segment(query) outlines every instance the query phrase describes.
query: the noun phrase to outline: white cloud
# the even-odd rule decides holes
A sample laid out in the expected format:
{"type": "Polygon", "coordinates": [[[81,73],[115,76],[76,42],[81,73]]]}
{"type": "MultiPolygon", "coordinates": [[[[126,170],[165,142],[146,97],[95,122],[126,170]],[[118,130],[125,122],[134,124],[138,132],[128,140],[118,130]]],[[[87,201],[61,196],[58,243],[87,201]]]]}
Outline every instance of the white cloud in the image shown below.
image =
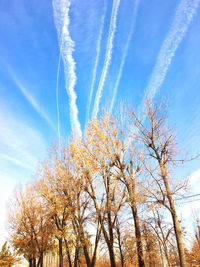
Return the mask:
{"type": "Polygon", "coordinates": [[[94,106],[92,114],[92,118],[96,117],[99,111],[99,107],[100,101],[102,94],[102,92],[106,78],[111,61],[112,57],[113,47],[113,41],[116,29],[116,25],[118,10],[120,4],[120,0],[114,0],[113,2],[113,6],[112,10],[111,19],[109,30],[107,45],[106,50],[105,59],[103,68],[101,76],[95,99],[94,106]]]}
{"type": "Polygon", "coordinates": [[[77,78],[75,71],[75,62],[73,57],[73,53],[75,44],[70,35],[69,29],[70,19],[69,15],[70,5],[70,1],[66,0],[53,0],[53,5],[55,24],[57,29],[60,45],[60,49],[64,65],[64,69],[66,82],[66,88],[69,98],[70,113],[70,117],[72,129],[76,135],[81,136],[82,134],[80,123],[78,119],[78,108],[76,102],[77,96],[75,92],[75,87],[77,78]]]}
{"type": "Polygon", "coordinates": [[[192,187],[195,191],[198,190],[199,190],[200,186],[199,188],[200,184],[200,169],[198,169],[189,176],[188,185],[192,187]],[[198,186],[196,185],[199,184],[198,186]]]}

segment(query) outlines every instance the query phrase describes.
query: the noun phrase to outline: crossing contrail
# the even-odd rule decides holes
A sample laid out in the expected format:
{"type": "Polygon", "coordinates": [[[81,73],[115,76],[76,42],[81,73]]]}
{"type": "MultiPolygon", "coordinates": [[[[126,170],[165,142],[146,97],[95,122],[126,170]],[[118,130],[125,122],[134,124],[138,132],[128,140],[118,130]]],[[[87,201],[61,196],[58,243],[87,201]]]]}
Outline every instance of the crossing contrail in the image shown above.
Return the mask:
{"type": "Polygon", "coordinates": [[[61,141],[60,126],[60,117],[59,102],[59,79],[60,69],[61,55],[61,51],[59,54],[58,64],[57,71],[56,86],[56,98],[57,114],[57,126],[58,136],[59,146],[60,148],[61,141]]]}
{"type": "Polygon", "coordinates": [[[129,33],[127,41],[125,46],[123,55],[119,70],[119,71],[114,87],[113,92],[113,96],[111,101],[110,110],[109,108],[109,113],[112,113],[113,106],[115,101],[118,88],[119,84],[122,74],[128,51],[131,39],[135,26],[136,19],[138,11],[138,7],[139,7],[140,0],[136,0],[133,12],[133,18],[129,33]]]}
{"type": "Polygon", "coordinates": [[[120,2],[120,0],[114,0],[112,9],[111,20],[109,30],[108,39],[107,43],[105,59],[103,68],[101,76],[95,99],[94,106],[92,114],[92,118],[96,117],[98,113],[99,109],[99,105],[102,94],[102,92],[109,67],[111,62],[113,49],[113,41],[116,29],[116,23],[118,10],[120,2]]]}
{"type": "Polygon", "coordinates": [[[82,136],[81,126],[78,117],[78,108],[76,102],[77,96],[75,90],[76,81],[77,79],[75,71],[75,61],[73,57],[73,53],[75,44],[70,35],[69,28],[70,20],[69,13],[71,1],[67,0],[53,0],[53,6],[55,23],[58,34],[60,45],[60,50],[62,57],[64,66],[64,70],[66,83],[66,88],[68,95],[69,99],[70,113],[70,119],[73,132],[78,136],[82,136]]]}
{"type": "Polygon", "coordinates": [[[103,31],[105,18],[107,7],[107,2],[104,6],[103,14],[101,19],[101,23],[99,35],[97,43],[97,52],[94,67],[93,71],[91,87],[90,92],[88,104],[87,108],[86,117],[86,124],[89,119],[89,116],[91,104],[94,88],[95,81],[96,77],[97,69],[99,61],[100,53],[101,43],[103,31]]]}
{"type": "MultiPolygon", "coordinates": [[[[184,37],[193,18],[199,5],[200,0],[181,0],[176,10],[174,18],[168,33],[162,45],[158,55],[156,63],[151,76],[150,81],[147,87],[146,91],[146,95],[153,99],[157,91],[162,84],[165,79],[166,75],[176,51],[184,37]]],[[[139,109],[141,109],[143,104],[141,104],[139,109]]]]}
{"type": "Polygon", "coordinates": [[[2,158],[11,162],[11,163],[15,163],[14,164],[24,168],[29,169],[32,171],[35,171],[34,166],[30,165],[27,163],[23,162],[23,161],[16,158],[3,153],[0,153],[0,158],[2,158]]]}

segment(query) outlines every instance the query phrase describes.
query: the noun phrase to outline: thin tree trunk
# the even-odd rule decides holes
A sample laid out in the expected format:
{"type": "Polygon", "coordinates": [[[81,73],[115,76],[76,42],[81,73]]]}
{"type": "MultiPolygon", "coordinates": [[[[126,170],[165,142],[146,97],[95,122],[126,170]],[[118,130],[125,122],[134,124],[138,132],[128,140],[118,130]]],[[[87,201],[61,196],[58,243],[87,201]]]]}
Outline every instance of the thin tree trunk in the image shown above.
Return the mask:
{"type": "Polygon", "coordinates": [[[126,185],[130,199],[131,208],[134,221],[135,228],[135,232],[137,248],[138,261],[139,267],[145,267],[143,252],[143,248],[141,234],[139,218],[137,208],[136,202],[137,203],[135,186],[135,181],[133,167],[133,162],[131,159],[130,164],[130,172],[131,174],[129,183],[125,178],[126,184],[126,185]]]}
{"type": "Polygon", "coordinates": [[[37,263],[37,267],[43,267],[43,251],[40,255],[40,256],[37,263]]]}
{"type": "Polygon", "coordinates": [[[166,242],[167,241],[164,235],[162,228],[160,226],[160,229],[163,241],[163,245],[166,259],[167,259],[168,267],[169,267],[173,266],[171,265],[169,256],[166,242]]]}
{"type": "Polygon", "coordinates": [[[136,242],[137,246],[138,260],[139,267],[143,267],[145,266],[144,261],[142,245],[141,234],[139,220],[136,204],[134,201],[131,206],[131,208],[134,220],[135,230],[136,242]]]}
{"type": "Polygon", "coordinates": [[[79,247],[76,247],[75,252],[74,263],[74,267],[77,267],[78,263],[79,255],[79,247]]]}
{"type": "MultiPolygon", "coordinates": [[[[104,226],[104,224],[102,220],[100,211],[97,203],[96,196],[95,196],[93,187],[90,180],[89,180],[92,193],[92,195],[90,194],[91,198],[92,197],[96,211],[98,215],[98,219],[100,223],[104,238],[105,238],[105,241],[108,247],[109,254],[111,267],[116,267],[115,257],[114,253],[113,244],[112,233],[111,228],[111,224],[108,225],[109,229],[110,238],[108,235],[104,226]]],[[[109,217],[108,215],[108,219],[110,219],[109,217]]]]}
{"type": "Polygon", "coordinates": [[[43,267],[43,253],[42,251],[41,256],[40,267],[43,267]]]}
{"type": "Polygon", "coordinates": [[[72,264],[71,257],[68,245],[67,241],[65,238],[65,243],[67,255],[69,267],[72,267],[72,264]]]}
{"type": "Polygon", "coordinates": [[[124,265],[124,257],[122,247],[121,239],[121,235],[118,220],[117,223],[116,228],[118,243],[120,253],[121,267],[125,266],[124,265]]]}
{"type": "Polygon", "coordinates": [[[113,244],[110,243],[108,246],[110,261],[110,263],[111,267],[116,267],[115,257],[114,253],[113,244]]]}
{"type": "Polygon", "coordinates": [[[182,238],[182,235],[175,207],[175,204],[171,192],[168,181],[166,169],[166,166],[160,162],[159,162],[162,174],[162,177],[165,185],[168,201],[169,199],[170,210],[173,222],[174,229],[177,243],[179,257],[180,265],[181,267],[185,267],[187,266],[185,256],[184,246],[182,238]]]}
{"type": "Polygon", "coordinates": [[[182,238],[182,235],[176,212],[173,198],[170,195],[169,198],[168,197],[170,203],[171,213],[173,221],[173,222],[175,233],[176,238],[177,242],[179,256],[180,264],[181,267],[185,267],[187,266],[185,256],[184,246],[182,238]]]}
{"type": "Polygon", "coordinates": [[[97,250],[100,237],[101,233],[101,226],[99,229],[99,223],[98,223],[96,235],[95,241],[95,245],[94,249],[93,254],[91,265],[91,267],[94,267],[96,262],[97,254],[97,250]]]}
{"type": "Polygon", "coordinates": [[[87,266],[87,267],[91,267],[91,264],[88,251],[86,244],[85,246],[84,244],[83,249],[85,258],[87,266]]]}
{"type": "Polygon", "coordinates": [[[59,239],[59,267],[63,267],[63,254],[62,243],[62,239],[59,239]]]}
{"type": "MultiPolygon", "coordinates": [[[[144,261],[143,250],[141,234],[139,218],[137,209],[135,191],[135,181],[133,177],[131,180],[131,183],[126,183],[127,189],[130,197],[131,203],[130,201],[132,213],[134,221],[135,228],[135,232],[137,248],[138,261],[139,267],[144,267],[145,265],[144,261]]],[[[133,173],[133,169],[132,162],[131,163],[131,173],[133,173]]]]}

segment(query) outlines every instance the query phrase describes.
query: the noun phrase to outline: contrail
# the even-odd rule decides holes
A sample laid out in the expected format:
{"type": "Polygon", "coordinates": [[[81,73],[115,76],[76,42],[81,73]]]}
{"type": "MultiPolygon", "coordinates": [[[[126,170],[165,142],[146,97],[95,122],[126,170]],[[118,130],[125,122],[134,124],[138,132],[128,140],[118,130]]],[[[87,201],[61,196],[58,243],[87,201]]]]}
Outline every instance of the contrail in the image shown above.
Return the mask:
{"type": "Polygon", "coordinates": [[[133,12],[133,18],[128,37],[125,47],[122,59],[120,66],[119,72],[114,86],[113,95],[111,102],[109,113],[111,114],[112,112],[113,107],[116,97],[117,91],[122,74],[125,62],[127,55],[128,50],[130,45],[131,37],[132,37],[135,26],[136,19],[138,11],[138,7],[139,7],[140,0],[136,0],[133,12]]]}
{"type": "MultiPolygon", "coordinates": [[[[154,98],[157,91],[162,84],[164,80],[170,65],[174,56],[179,45],[183,39],[194,16],[199,5],[200,0],[181,0],[176,10],[174,19],[169,30],[168,34],[163,43],[157,58],[156,64],[152,73],[150,80],[146,90],[146,95],[154,98]]],[[[141,109],[142,103],[139,109],[141,109]]]]}
{"type": "Polygon", "coordinates": [[[13,163],[24,168],[29,169],[33,171],[34,169],[34,167],[24,162],[17,159],[6,154],[0,153],[0,157],[13,163]]]}
{"type": "Polygon", "coordinates": [[[72,54],[73,54],[75,44],[70,35],[69,28],[70,21],[69,14],[70,4],[71,4],[69,0],[53,0],[53,7],[54,13],[55,23],[57,30],[60,43],[60,49],[63,61],[66,84],[66,89],[69,97],[70,115],[71,124],[73,132],[78,136],[82,136],[81,127],[80,123],[78,119],[78,109],[76,103],[77,96],[74,90],[77,78],[75,71],[75,62],[72,54]]]}
{"type": "Polygon", "coordinates": [[[44,111],[36,100],[29,92],[19,80],[16,76],[11,68],[8,64],[4,62],[5,65],[11,77],[15,83],[18,87],[18,88],[24,96],[29,103],[35,110],[49,125],[55,132],[56,130],[56,129],[53,123],[46,113],[44,111]]]}
{"type": "Polygon", "coordinates": [[[110,23],[108,39],[107,43],[105,59],[103,68],[99,84],[96,95],[95,99],[94,106],[92,114],[92,118],[96,117],[98,113],[99,109],[99,104],[102,93],[102,92],[107,74],[111,61],[113,48],[113,41],[116,29],[116,23],[118,10],[120,2],[120,0],[114,0],[113,5],[111,17],[111,21],[110,23]]]}
{"type": "Polygon", "coordinates": [[[56,98],[57,114],[57,126],[58,136],[59,146],[60,148],[61,141],[60,126],[60,118],[59,103],[59,79],[60,67],[61,57],[61,53],[59,53],[58,66],[57,71],[56,86],[56,98]]]}
{"type": "MultiPolygon", "coordinates": [[[[199,5],[200,0],[181,0],[176,10],[174,18],[169,30],[168,34],[163,43],[159,52],[155,66],[151,76],[150,81],[145,92],[145,96],[149,97],[153,99],[157,91],[162,84],[165,79],[166,75],[177,49],[184,37],[193,18],[199,5]]],[[[142,102],[139,106],[138,110],[141,121],[143,122],[146,118],[144,111],[145,107],[144,106],[144,98],[142,102]]],[[[131,142],[131,138],[128,138],[127,143],[131,142]]],[[[137,129],[131,129],[132,131],[137,132],[137,129]]]]}
{"type": "Polygon", "coordinates": [[[99,61],[100,53],[101,43],[103,31],[105,18],[107,7],[107,2],[104,6],[103,14],[101,20],[101,24],[100,31],[97,43],[97,53],[94,66],[92,78],[91,88],[90,92],[89,99],[87,107],[86,118],[86,124],[89,119],[89,115],[91,104],[94,88],[95,81],[96,77],[97,69],[99,61]]]}
{"type": "Polygon", "coordinates": [[[33,97],[24,87],[19,81],[15,80],[15,82],[20,90],[23,94],[27,100],[38,113],[38,114],[42,116],[51,127],[54,130],[56,130],[54,125],[50,119],[42,109],[35,99],[33,97]]]}

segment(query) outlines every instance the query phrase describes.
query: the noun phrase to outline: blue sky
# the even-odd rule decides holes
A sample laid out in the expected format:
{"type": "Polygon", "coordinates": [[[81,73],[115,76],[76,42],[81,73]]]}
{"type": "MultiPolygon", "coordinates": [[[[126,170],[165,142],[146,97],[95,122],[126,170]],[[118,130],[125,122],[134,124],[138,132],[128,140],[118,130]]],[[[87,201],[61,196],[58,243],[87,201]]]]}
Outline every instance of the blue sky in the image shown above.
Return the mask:
{"type": "MultiPolygon", "coordinates": [[[[16,184],[28,182],[34,174],[38,160],[43,158],[52,140],[68,137],[72,130],[79,136],[84,129],[85,123],[94,116],[98,116],[103,105],[107,105],[113,110],[117,108],[122,101],[132,105],[136,108],[143,108],[141,103],[145,92],[150,93],[156,98],[163,97],[169,102],[169,121],[174,127],[177,134],[180,149],[187,155],[194,155],[200,152],[199,142],[200,138],[200,55],[199,51],[200,43],[200,0],[170,0],[166,1],[156,0],[94,0],[83,1],[79,0],[50,0],[37,1],[14,0],[10,1],[0,0],[0,122],[1,126],[0,137],[0,210],[2,214],[0,224],[2,230],[5,219],[5,203],[16,184]]],[[[191,183],[193,193],[200,193],[198,189],[200,174],[199,161],[194,161],[181,171],[180,175],[187,176],[192,174],[191,183]]],[[[0,236],[4,236],[3,229],[0,236]]]]}

